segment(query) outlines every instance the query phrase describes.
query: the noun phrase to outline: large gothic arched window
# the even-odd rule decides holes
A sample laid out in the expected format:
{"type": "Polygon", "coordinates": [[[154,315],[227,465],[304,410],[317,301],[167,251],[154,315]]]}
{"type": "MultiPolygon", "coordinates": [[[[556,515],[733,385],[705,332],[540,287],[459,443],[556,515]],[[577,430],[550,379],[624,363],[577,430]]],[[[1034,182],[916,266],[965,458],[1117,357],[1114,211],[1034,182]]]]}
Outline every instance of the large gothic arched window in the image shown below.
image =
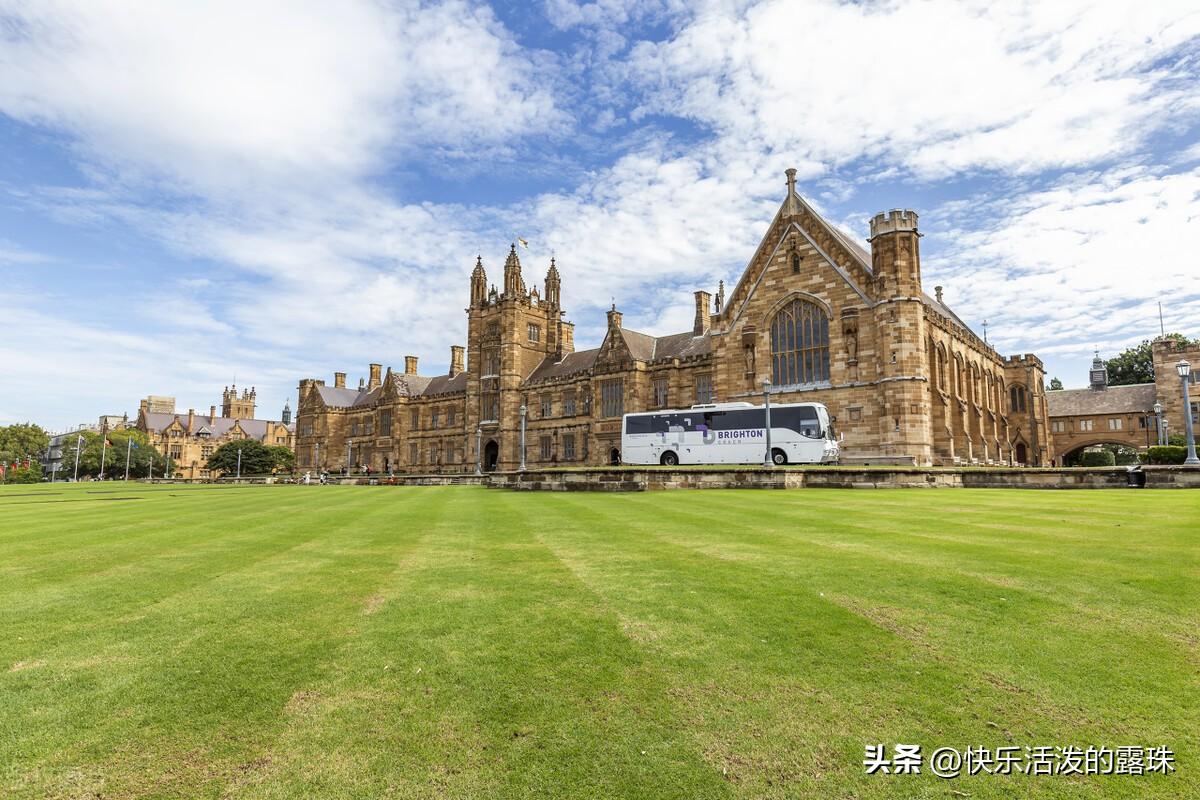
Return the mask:
{"type": "Polygon", "coordinates": [[[820,382],[829,380],[829,326],[828,317],[823,308],[813,302],[797,299],[783,307],[771,321],[772,382],[778,386],[820,382]]]}

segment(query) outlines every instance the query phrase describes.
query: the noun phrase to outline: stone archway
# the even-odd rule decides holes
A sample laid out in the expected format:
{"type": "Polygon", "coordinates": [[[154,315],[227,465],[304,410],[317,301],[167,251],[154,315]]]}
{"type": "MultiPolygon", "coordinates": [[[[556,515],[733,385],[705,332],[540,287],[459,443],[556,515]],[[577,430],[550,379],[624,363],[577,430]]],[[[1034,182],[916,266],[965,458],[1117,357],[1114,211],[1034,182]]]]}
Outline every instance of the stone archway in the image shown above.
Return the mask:
{"type": "Polygon", "coordinates": [[[614,447],[610,449],[608,464],[614,466],[621,465],[620,449],[614,447]]]}
{"type": "Polygon", "coordinates": [[[493,438],[486,443],[483,450],[482,465],[483,471],[489,472],[497,470],[499,454],[499,445],[493,438]]]}
{"type": "Polygon", "coordinates": [[[1018,442],[1015,447],[1015,461],[1021,465],[1026,465],[1028,462],[1027,455],[1027,448],[1025,442],[1018,442]]]}

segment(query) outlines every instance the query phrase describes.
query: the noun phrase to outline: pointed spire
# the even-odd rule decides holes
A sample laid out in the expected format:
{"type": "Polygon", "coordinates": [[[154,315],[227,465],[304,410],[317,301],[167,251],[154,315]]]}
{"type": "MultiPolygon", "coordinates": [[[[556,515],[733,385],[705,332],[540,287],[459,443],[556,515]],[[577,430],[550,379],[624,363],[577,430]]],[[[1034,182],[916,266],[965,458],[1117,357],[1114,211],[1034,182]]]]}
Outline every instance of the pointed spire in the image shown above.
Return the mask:
{"type": "Polygon", "coordinates": [[[560,306],[560,297],[561,281],[559,273],[556,267],[555,259],[552,255],[550,262],[550,266],[545,279],[545,289],[544,296],[546,304],[556,308],[560,306]]]}
{"type": "Polygon", "coordinates": [[[526,294],[525,288],[521,274],[521,266],[514,242],[510,248],[510,252],[506,260],[504,268],[504,294],[514,296],[526,294]]]}
{"type": "Polygon", "coordinates": [[[483,266],[481,256],[477,254],[477,261],[471,276],[471,284],[470,303],[472,307],[479,307],[486,304],[487,294],[487,280],[486,273],[483,266]]]}

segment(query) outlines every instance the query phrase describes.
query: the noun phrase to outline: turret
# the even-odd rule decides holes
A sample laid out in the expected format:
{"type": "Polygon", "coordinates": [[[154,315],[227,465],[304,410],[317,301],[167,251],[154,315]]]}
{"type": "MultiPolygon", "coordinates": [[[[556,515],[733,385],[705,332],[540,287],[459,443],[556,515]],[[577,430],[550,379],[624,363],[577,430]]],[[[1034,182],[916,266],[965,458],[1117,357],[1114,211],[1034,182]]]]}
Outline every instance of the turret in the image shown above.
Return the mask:
{"type": "Polygon", "coordinates": [[[285,404],[281,416],[281,422],[285,425],[290,424],[292,413],[290,407],[290,401],[285,400],[285,404]]]}
{"type": "Polygon", "coordinates": [[[555,258],[551,257],[550,266],[545,279],[545,285],[544,300],[546,305],[552,308],[560,308],[560,292],[561,282],[559,273],[556,267],[555,258]]]}
{"type": "Polygon", "coordinates": [[[527,295],[521,273],[521,267],[514,243],[504,265],[504,284],[503,295],[509,297],[522,296],[527,295]]]}
{"type": "Polygon", "coordinates": [[[882,299],[900,296],[919,297],[921,289],[919,250],[918,215],[909,209],[894,209],[888,212],[875,215],[870,222],[870,240],[872,252],[872,269],[879,282],[876,288],[877,296],[882,299]]]}
{"type": "Polygon", "coordinates": [[[470,303],[471,307],[479,307],[486,304],[487,300],[487,280],[486,273],[483,267],[481,256],[477,256],[477,262],[471,276],[471,284],[470,303]]]}
{"type": "Polygon", "coordinates": [[[464,371],[464,347],[459,345],[453,345],[451,348],[451,354],[449,372],[449,377],[453,378],[464,371]]]}

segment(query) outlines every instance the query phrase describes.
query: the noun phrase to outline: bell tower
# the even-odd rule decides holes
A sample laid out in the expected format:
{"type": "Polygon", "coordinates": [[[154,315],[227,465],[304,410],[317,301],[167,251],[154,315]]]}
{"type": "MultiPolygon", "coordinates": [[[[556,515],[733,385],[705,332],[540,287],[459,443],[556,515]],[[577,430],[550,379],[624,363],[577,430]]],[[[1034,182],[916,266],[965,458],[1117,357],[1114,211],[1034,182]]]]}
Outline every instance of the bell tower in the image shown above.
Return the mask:
{"type": "Polygon", "coordinates": [[[222,416],[226,418],[241,419],[254,419],[256,404],[256,391],[254,387],[243,391],[239,398],[236,385],[225,387],[222,398],[222,416]]]}
{"type": "Polygon", "coordinates": [[[876,363],[881,408],[879,439],[885,455],[913,456],[919,465],[931,464],[932,457],[932,426],[930,421],[929,368],[925,342],[925,320],[920,276],[918,215],[909,209],[895,209],[876,215],[870,222],[873,282],[871,288],[876,329],[880,334],[876,363]]]}
{"type": "Polygon", "coordinates": [[[503,292],[497,292],[495,287],[487,288],[481,260],[477,262],[471,281],[471,304],[467,311],[468,316],[466,425],[469,432],[481,430],[481,447],[494,440],[499,447],[499,462],[502,468],[514,466],[519,459],[517,435],[519,408],[527,400],[522,393],[523,382],[547,359],[557,360],[574,349],[570,322],[563,322],[560,304],[561,278],[553,260],[546,275],[543,297],[536,289],[526,289],[519,258],[514,244],[505,259],[503,292]]]}

